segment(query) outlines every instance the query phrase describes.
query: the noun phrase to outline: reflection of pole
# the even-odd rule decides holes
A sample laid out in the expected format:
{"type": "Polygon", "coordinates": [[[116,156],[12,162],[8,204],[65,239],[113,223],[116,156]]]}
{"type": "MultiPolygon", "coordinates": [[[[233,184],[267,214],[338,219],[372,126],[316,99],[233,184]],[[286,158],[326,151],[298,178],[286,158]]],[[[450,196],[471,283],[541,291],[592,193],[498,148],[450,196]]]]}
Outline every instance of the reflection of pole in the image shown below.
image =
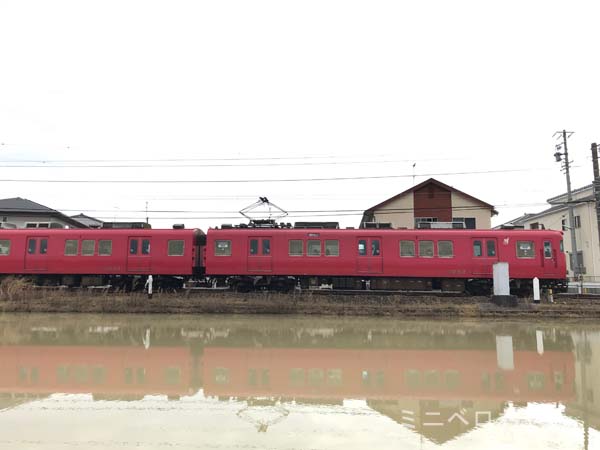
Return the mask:
{"type": "Polygon", "coordinates": [[[588,450],[589,440],[589,422],[587,402],[587,380],[586,373],[587,351],[588,344],[587,339],[587,335],[586,331],[583,331],[583,343],[584,343],[582,363],[582,387],[584,403],[584,450],[588,450]]]}

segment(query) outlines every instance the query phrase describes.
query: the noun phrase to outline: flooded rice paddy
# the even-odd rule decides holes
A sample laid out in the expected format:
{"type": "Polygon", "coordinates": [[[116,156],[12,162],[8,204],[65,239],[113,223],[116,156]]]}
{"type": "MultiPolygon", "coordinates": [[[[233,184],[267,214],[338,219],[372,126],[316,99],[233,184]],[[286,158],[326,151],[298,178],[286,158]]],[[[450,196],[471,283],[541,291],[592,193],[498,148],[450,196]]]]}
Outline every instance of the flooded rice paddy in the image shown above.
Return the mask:
{"type": "Polygon", "coordinates": [[[142,448],[147,449],[406,449],[524,448],[599,449],[600,443],[600,326],[592,323],[528,322],[458,322],[302,317],[238,316],[42,315],[0,314],[0,449],[142,448]]]}

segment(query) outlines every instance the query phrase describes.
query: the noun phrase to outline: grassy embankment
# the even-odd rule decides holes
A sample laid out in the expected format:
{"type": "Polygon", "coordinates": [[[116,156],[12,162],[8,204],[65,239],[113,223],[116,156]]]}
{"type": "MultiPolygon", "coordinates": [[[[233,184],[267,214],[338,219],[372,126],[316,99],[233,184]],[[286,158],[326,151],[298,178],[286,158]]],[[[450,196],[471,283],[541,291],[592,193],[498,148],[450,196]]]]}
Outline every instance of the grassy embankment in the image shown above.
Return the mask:
{"type": "Polygon", "coordinates": [[[600,300],[560,298],[553,304],[533,304],[527,300],[521,300],[519,306],[512,308],[495,306],[485,297],[437,297],[433,295],[420,295],[402,294],[386,295],[374,293],[358,295],[329,295],[325,292],[296,292],[292,294],[282,294],[263,292],[244,294],[229,292],[156,293],[152,299],[141,293],[120,293],[90,290],[39,289],[20,279],[6,278],[0,284],[0,312],[155,313],[194,314],[222,313],[227,314],[290,314],[313,315],[414,317],[445,318],[600,318],[600,300]]]}

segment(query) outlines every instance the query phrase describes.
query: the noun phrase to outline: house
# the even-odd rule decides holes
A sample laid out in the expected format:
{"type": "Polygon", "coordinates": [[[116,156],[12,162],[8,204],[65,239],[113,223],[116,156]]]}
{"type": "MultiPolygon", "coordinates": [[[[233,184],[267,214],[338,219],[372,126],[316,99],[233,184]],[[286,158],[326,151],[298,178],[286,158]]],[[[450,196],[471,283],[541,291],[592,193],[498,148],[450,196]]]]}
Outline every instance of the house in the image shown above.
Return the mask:
{"type": "MultiPolygon", "coordinates": [[[[581,274],[584,281],[593,282],[600,282],[600,256],[598,224],[593,185],[591,184],[572,191],[572,201],[574,212],[574,225],[569,224],[569,217],[567,197],[566,193],[547,199],[550,207],[538,213],[525,214],[504,224],[499,227],[505,228],[509,227],[529,229],[546,229],[561,230],[565,233],[563,241],[565,252],[571,256],[571,233],[575,234],[577,249],[577,256],[581,274]]],[[[573,262],[573,257],[569,256],[569,277],[574,277],[573,262]]]]}
{"type": "Polygon", "coordinates": [[[17,198],[0,199],[0,228],[87,228],[86,225],[58,211],[24,198],[16,197],[17,198]]]}
{"type": "Polygon", "coordinates": [[[377,227],[381,224],[388,224],[393,228],[409,228],[438,227],[424,224],[441,223],[448,224],[455,223],[453,227],[461,227],[471,229],[491,229],[491,217],[497,214],[494,206],[432,178],[430,178],[364,211],[360,226],[361,228],[372,227],[377,227]]]}

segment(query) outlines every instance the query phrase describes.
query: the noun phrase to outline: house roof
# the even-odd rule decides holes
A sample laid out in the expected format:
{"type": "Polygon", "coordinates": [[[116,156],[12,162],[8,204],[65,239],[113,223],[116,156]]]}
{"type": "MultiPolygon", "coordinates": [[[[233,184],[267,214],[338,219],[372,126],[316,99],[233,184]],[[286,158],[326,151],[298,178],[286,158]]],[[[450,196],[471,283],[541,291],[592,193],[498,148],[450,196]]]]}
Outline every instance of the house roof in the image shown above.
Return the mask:
{"type": "Polygon", "coordinates": [[[375,210],[379,209],[393,201],[399,198],[415,191],[429,184],[434,184],[441,188],[449,191],[458,193],[475,202],[491,210],[492,215],[498,214],[493,205],[492,205],[463,192],[451,186],[445,184],[433,178],[429,178],[421,183],[414,186],[380,203],[365,210],[365,213],[372,212],[375,210]]]}
{"type": "Polygon", "coordinates": [[[8,214],[21,215],[27,214],[34,215],[43,215],[55,217],[70,225],[80,228],[87,228],[86,225],[58,211],[30,200],[19,197],[14,198],[0,199],[0,213],[8,214]]]}
{"type": "MultiPolygon", "coordinates": [[[[548,199],[547,198],[547,202],[551,204],[556,203],[560,201],[562,201],[566,202],[567,193],[566,192],[548,199]]],[[[571,191],[571,194],[574,195],[578,194],[587,190],[592,190],[593,193],[593,184],[589,184],[580,188],[575,189],[571,191]]]]}
{"type": "Polygon", "coordinates": [[[14,197],[16,198],[0,199],[0,211],[10,212],[25,213],[36,212],[53,213],[57,213],[58,211],[52,209],[27,199],[25,199],[18,197],[14,197]]]}

